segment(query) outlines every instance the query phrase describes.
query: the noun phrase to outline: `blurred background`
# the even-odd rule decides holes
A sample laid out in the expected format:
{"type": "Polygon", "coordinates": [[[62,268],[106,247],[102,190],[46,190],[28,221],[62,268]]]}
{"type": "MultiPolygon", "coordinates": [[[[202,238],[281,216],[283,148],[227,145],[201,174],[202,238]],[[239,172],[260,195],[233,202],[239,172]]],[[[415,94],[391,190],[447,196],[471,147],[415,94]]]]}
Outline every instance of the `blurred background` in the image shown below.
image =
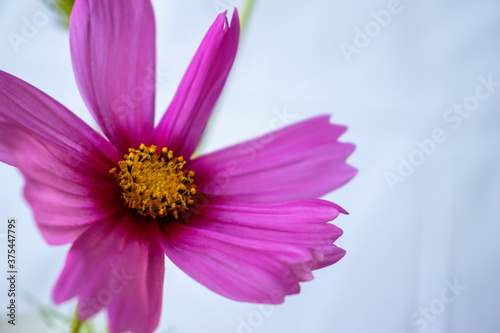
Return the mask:
{"type": "MultiPolygon", "coordinates": [[[[500,333],[500,63],[500,0],[407,0],[294,1],[257,1],[241,41],[238,56],[206,138],[202,154],[268,132],[276,122],[282,126],[322,114],[332,114],[332,121],[350,127],[341,140],[357,144],[357,149],[349,160],[360,172],[349,184],[325,197],[351,212],[334,220],[345,232],[337,243],[348,252],[338,264],[316,272],[314,281],[302,284],[302,292],[275,307],[233,302],[209,291],[167,261],[160,333],[208,332],[219,333],[287,332],[344,333],[373,332],[404,333],[417,332],[500,333]]],[[[22,195],[23,181],[15,168],[0,164],[0,188],[1,252],[6,251],[7,218],[18,218],[18,315],[16,327],[6,324],[7,281],[2,277],[0,287],[1,314],[0,332],[68,332],[67,320],[73,316],[75,301],[56,308],[51,301],[51,290],[64,263],[69,246],[53,247],[46,244],[35,226],[31,212],[22,195]]],[[[42,0],[0,1],[0,69],[17,76],[43,90],[91,124],[95,124],[82,101],[74,80],[69,53],[68,32],[55,9],[42,0]],[[38,23],[33,32],[23,37],[25,22],[38,23]],[[13,33],[24,38],[21,44],[12,42],[13,33]]],[[[157,117],[163,113],[199,43],[219,11],[243,6],[243,0],[155,0],[159,81],[157,87],[157,117]]],[[[105,319],[101,314],[94,323],[97,332],[104,332],[105,319]]]]}

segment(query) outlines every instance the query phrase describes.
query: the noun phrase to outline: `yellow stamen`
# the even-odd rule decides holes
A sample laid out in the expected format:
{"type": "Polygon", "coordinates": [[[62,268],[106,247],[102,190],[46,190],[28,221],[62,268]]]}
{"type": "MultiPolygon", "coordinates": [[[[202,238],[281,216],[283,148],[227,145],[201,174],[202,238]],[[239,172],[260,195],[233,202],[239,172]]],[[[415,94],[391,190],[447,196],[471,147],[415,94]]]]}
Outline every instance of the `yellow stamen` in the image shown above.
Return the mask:
{"type": "Polygon", "coordinates": [[[172,215],[177,219],[179,213],[188,210],[189,205],[194,202],[193,198],[196,193],[196,186],[193,182],[194,171],[183,170],[185,162],[182,156],[174,157],[172,151],[162,147],[160,154],[156,154],[156,146],[147,147],[142,143],[138,150],[129,148],[129,154],[125,155],[123,161],[118,162],[121,171],[117,173],[115,168],[111,169],[109,173],[114,173],[123,191],[124,197],[129,207],[137,210],[142,214],[154,217],[172,215]]]}

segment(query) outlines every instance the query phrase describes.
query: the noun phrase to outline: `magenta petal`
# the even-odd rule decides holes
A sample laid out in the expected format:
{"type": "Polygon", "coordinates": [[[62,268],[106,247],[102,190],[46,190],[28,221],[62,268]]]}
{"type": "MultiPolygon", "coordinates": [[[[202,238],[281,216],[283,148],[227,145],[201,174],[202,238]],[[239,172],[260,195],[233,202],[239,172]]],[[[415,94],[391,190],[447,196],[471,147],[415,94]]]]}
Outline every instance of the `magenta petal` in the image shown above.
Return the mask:
{"type": "MultiPolygon", "coordinates": [[[[18,127],[27,133],[35,135],[62,148],[77,154],[83,151],[91,151],[94,158],[88,162],[99,164],[110,159],[116,162],[120,159],[114,147],[103,137],[61,104],[31,85],[7,73],[0,71],[0,121],[18,127]]],[[[1,161],[13,165],[9,147],[0,144],[0,155],[1,161]]],[[[0,137],[4,138],[8,136],[0,132],[0,137]]]]}
{"type": "Polygon", "coordinates": [[[329,123],[329,116],[321,116],[292,125],[259,138],[224,149],[207,155],[201,156],[192,161],[189,166],[195,173],[195,180],[200,192],[210,196],[229,196],[233,199],[255,201],[278,201],[297,200],[315,198],[326,194],[348,182],[358,172],[354,168],[347,164],[346,160],[354,149],[354,145],[349,143],[342,143],[338,141],[339,136],[345,131],[345,127],[329,123]]]}
{"type": "Polygon", "coordinates": [[[105,134],[118,149],[120,153],[126,153],[128,148],[137,147],[148,139],[154,125],[154,105],[156,80],[155,47],[155,20],[150,0],[136,0],[122,1],[102,0],[98,1],[80,0],[75,3],[70,20],[70,44],[74,71],[78,86],[86,104],[95,119],[105,134]]]}
{"type": "Polygon", "coordinates": [[[76,296],[79,296],[79,317],[84,320],[103,309],[108,308],[110,331],[114,333],[129,331],[136,333],[151,333],[158,326],[161,310],[163,281],[164,271],[164,255],[156,240],[155,234],[157,228],[154,222],[136,219],[130,216],[115,216],[114,220],[108,219],[95,224],[76,240],[68,255],[65,266],[54,289],[54,299],[57,304],[76,296]]]}
{"type": "Polygon", "coordinates": [[[313,270],[320,269],[331,265],[337,262],[345,255],[346,251],[334,245],[327,246],[321,246],[316,249],[320,255],[320,260],[313,262],[311,266],[313,270]]]}
{"type": "Polygon", "coordinates": [[[207,33],[186,72],[175,95],[173,100],[154,132],[151,141],[161,147],[168,147],[177,155],[189,159],[198,144],[209,118],[223,88],[235,58],[239,37],[239,17],[235,9],[230,28],[225,13],[220,14],[207,33]]]}
{"type": "Polygon", "coordinates": [[[25,196],[32,207],[36,221],[43,235],[50,244],[64,244],[72,241],[92,223],[112,214],[123,205],[117,184],[109,170],[115,166],[118,155],[114,147],[104,138],[56,101],[30,85],[4,72],[0,72],[0,155],[1,161],[18,167],[26,179],[25,196]]]}
{"type": "Polygon", "coordinates": [[[115,164],[108,159],[104,159],[98,164],[91,161],[96,158],[91,151],[74,152],[68,148],[60,147],[25,131],[17,126],[0,122],[0,146],[7,146],[13,161],[25,178],[25,187],[24,192],[26,199],[32,208],[36,222],[42,234],[49,244],[57,245],[72,242],[91,224],[104,218],[124,207],[120,189],[113,176],[108,172],[115,164]]]}
{"type": "Polygon", "coordinates": [[[185,216],[187,224],[174,223],[163,226],[163,233],[160,237],[160,243],[167,256],[178,266],[193,278],[215,292],[238,301],[275,304],[283,302],[286,295],[295,294],[300,291],[299,282],[313,279],[311,270],[320,266],[335,250],[342,256],[345,252],[332,244],[342,233],[341,229],[325,222],[335,219],[339,212],[336,205],[322,200],[312,200],[300,202],[266,203],[248,203],[221,200],[211,204],[195,215],[185,216]]]}

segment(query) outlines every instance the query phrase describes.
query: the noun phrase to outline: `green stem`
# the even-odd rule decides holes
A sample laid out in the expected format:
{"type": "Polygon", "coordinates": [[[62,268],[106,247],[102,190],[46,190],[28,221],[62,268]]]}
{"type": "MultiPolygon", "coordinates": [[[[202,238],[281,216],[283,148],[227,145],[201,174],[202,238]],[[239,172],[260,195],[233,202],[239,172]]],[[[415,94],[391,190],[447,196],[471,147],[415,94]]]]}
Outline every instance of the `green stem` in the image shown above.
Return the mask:
{"type": "Polygon", "coordinates": [[[78,307],[77,307],[74,318],[72,322],[71,329],[71,333],[79,333],[82,326],[83,322],[81,322],[78,316],[78,307]]]}
{"type": "Polygon", "coordinates": [[[240,28],[241,34],[244,31],[247,25],[250,15],[250,14],[255,3],[255,0],[248,0],[246,1],[241,13],[240,28]]]}

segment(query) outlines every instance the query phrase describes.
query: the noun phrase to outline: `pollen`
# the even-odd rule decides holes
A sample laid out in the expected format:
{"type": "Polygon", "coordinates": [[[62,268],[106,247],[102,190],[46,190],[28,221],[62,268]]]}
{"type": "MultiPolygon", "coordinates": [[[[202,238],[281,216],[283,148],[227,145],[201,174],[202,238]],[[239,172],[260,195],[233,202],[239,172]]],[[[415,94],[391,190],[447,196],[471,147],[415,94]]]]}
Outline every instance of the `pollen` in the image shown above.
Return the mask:
{"type": "Polygon", "coordinates": [[[186,163],[182,156],[174,157],[172,151],[164,147],[158,154],[154,145],[147,147],[142,143],[138,150],[130,148],[128,154],[124,156],[124,160],[118,162],[120,172],[115,167],[109,171],[116,176],[123,191],[123,195],[129,207],[144,215],[149,215],[155,218],[159,217],[172,216],[177,219],[179,214],[188,210],[190,205],[194,202],[194,196],[196,192],[196,186],[193,182],[194,172],[182,169],[186,163]]]}

